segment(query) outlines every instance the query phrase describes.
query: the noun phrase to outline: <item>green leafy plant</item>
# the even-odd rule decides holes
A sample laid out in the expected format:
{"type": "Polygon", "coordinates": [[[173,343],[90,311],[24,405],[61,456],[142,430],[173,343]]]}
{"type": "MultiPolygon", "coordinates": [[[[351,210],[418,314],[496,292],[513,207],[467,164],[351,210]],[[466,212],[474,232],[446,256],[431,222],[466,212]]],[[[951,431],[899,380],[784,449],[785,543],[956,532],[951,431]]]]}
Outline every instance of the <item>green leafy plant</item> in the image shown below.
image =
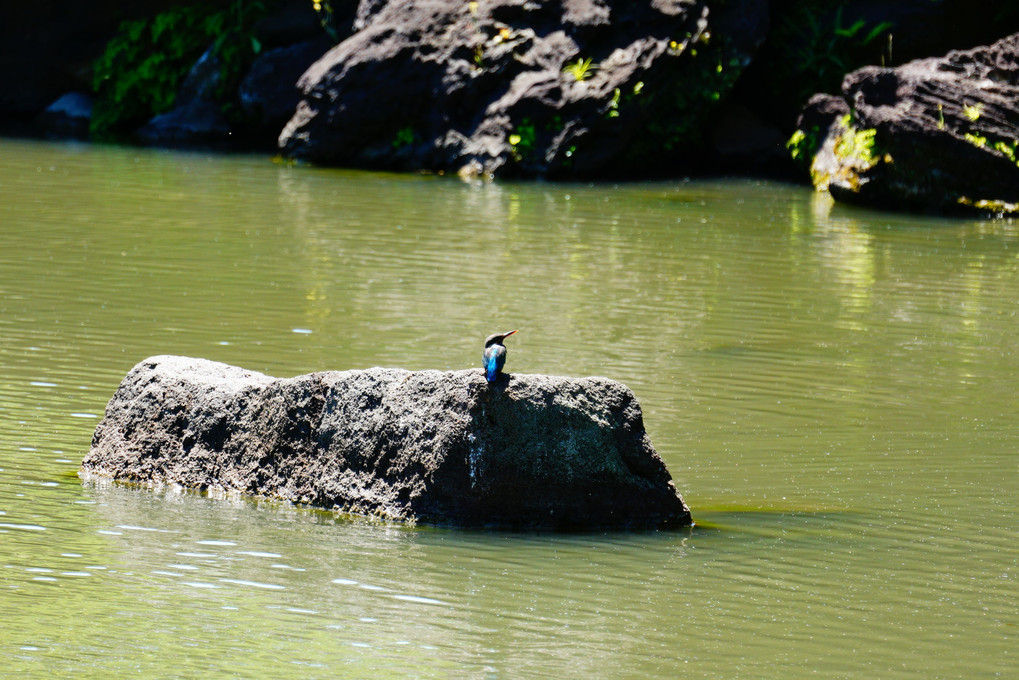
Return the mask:
{"type": "Polygon", "coordinates": [[[1019,141],[1012,140],[1011,145],[1003,141],[994,142],[993,148],[1004,155],[1013,163],[1017,163],[1017,149],[1019,149],[1019,141]]]}
{"type": "Polygon", "coordinates": [[[963,105],[963,113],[968,120],[975,123],[981,117],[983,105],[979,102],[974,105],[963,105]]]}
{"type": "Polygon", "coordinates": [[[522,161],[533,153],[536,141],[536,130],[534,125],[529,118],[524,118],[516,128],[514,132],[508,136],[508,141],[511,146],[511,152],[514,159],[518,162],[522,161]]]}
{"type": "Polygon", "coordinates": [[[408,126],[398,130],[392,144],[393,150],[398,150],[409,146],[415,142],[416,135],[412,127],[408,126]]]}
{"type": "Polygon", "coordinates": [[[872,167],[878,163],[882,156],[876,144],[876,129],[859,129],[854,126],[851,115],[847,113],[840,121],[842,131],[837,138],[834,148],[834,153],[840,157],[853,160],[866,168],[872,167]]]}
{"type": "Polygon", "coordinates": [[[209,14],[200,7],[188,7],[165,12],[147,20],[128,21],[121,24],[117,36],[108,43],[104,52],[94,64],[93,87],[96,97],[91,124],[93,133],[104,134],[142,122],[153,115],[164,112],[172,106],[176,93],[188,70],[203,50],[209,36],[209,14]]]}
{"type": "Polygon", "coordinates": [[[813,127],[809,132],[803,130],[797,129],[786,143],[786,147],[790,154],[791,158],[799,163],[809,165],[817,151],[817,147],[819,131],[817,127],[813,127]]]}
{"type": "Polygon", "coordinates": [[[584,81],[592,76],[597,67],[593,62],[591,58],[585,59],[579,57],[576,62],[567,64],[563,69],[563,73],[570,75],[578,82],[584,81]]]}
{"type": "Polygon", "coordinates": [[[219,67],[219,82],[215,97],[229,112],[230,98],[245,69],[262,47],[252,31],[253,25],[266,14],[265,5],[258,0],[237,0],[227,9],[198,5],[175,8],[146,19],[124,22],[93,66],[93,89],[96,96],[91,125],[91,132],[99,137],[108,137],[137,125],[172,108],[180,86],[197,59],[209,48],[219,67]]]}
{"type": "Polygon", "coordinates": [[[798,34],[803,42],[796,61],[798,73],[813,76],[824,83],[837,82],[848,72],[866,60],[860,57],[881,35],[887,35],[893,26],[892,22],[881,22],[868,28],[866,20],[860,19],[849,25],[843,25],[843,6],[838,6],[831,24],[827,24],[811,12],[803,12],[799,18],[790,20],[788,28],[793,35],[798,34]]]}
{"type": "Polygon", "coordinates": [[[608,105],[608,108],[605,115],[609,118],[617,118],[619,115],[619,105],[621,94],[621,90],[618,88],[614,88],[613,96],[608,105]]]}
{"type": "Polygon", "coordinates": [[[663,152],[669,152],[678,149],[696,149],[700,144],[706,124],[717,103],[731,92],[743,68],[730,41],[717,36],[711,39],[699,38],[695,43],[701,46],[700,55],[695,57],[692,48],[686,48],[684,53],[690,61],[681,86],[646,88],[641,82],[639,88],[635,86],[633,95],[624,93],[618,106],[622,116],[629,107],[636,106],[648,116],[648,122],[644,125],[642,139],[631,145],[627,155],[635,159],[664,156],[663,152]]]}
{"type": "Polygon", "coordinates": [[[741,84],[755,98],[773,100],[777,119],[793,118],[810,96],[822,92],[837,93],[845,74],[868,64],[891,65],[890,40],[894,26],[891,22],[851,18],[850,12],[858,11],[858,6],[845,0],[787,0],[773,26],[767,42],[750,67],[754,79],[741,84]]]}
{"type": "Polygon", "coordinates": [[[986,136],[982,136],[970,133],[965,133],[963,136],[964,139],[971,144],[979,148],[984,148],[987,144],[987,140],[986,136]]]}

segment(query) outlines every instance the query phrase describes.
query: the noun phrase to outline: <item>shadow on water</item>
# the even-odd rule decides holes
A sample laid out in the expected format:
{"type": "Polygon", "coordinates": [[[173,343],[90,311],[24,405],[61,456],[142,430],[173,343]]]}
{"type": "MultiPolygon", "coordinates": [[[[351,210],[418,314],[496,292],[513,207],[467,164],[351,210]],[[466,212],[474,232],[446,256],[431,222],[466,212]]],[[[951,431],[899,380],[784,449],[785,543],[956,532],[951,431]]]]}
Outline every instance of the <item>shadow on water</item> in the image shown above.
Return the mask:
{"type": "Polygon", "coordinates": [[[694,509],[694,526],[692,530],[692,537],[711,537],[731,539],[743,536],[780,538],[826,536],[833,532],[846,533],[863,520],[864,516],[860,511],[819,506],[814,507],[806,506],[758,507],[754,506],[716,505],[694,509]]]}
{"type": "Polygon", "coordinates": [[[287,522],[315,525],[322,530],[353,531],[365,539],[376,530],[388,535],[401,535],[410,540],[439,541],[533,543],[632,543],[650,546],[693,540],[723,541],[738,544],[741,540],[767,538],[791,540],[844,536],[868,521],[861,511],[820,506],[787,505],[767,507],[722,504],[693,507],[693,526],[678,526],[655,529],[577,529],[557,531],[416,524],[346,513],[335,510],[243,495],[164,487],[153,488],[142,484],[87,477],[83,481],[86,494],[99,501],[106,515],[117,506],[125,516],[107,519],[112,524],[159,523],[167,519],[152,509],[184,505],[194,511],[201,507],[221,513],[243,513],[262,526],[271,525],[281,517],[287,522]]]}

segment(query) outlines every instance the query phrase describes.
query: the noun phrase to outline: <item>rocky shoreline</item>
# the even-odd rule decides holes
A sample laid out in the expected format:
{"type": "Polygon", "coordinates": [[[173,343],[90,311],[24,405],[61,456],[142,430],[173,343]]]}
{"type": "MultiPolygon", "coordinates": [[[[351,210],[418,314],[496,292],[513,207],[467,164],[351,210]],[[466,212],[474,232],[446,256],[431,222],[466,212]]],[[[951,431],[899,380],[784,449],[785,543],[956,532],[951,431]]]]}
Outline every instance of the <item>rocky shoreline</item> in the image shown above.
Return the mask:
{"type": "Polygon", "coordinates": [[[841,201],[929,212],[1016,213],[1017,74],[1019,11],[1006,2],[991,1],[978,22],[960,0],[891,3],[742,0],[680,0],[633,3],[618,0],[362,1],[334,7],[294,0],[233,4],[216,14],[193,3],[142,3],[128,9],[102,2],[89,13],[70,2],[43,20],[23,6],[14,17],[41,31],[40,41],[57,44],[45,57],[6,21],[0,37],[0,127],[43,136],[93,138],[102,131],[136,143],[170,147],[258,150],[327,165],[443,173],[482,178],[614,179],[726,173],[808,178],[841,201]],[[125,90],[109,124],[111,88],[155,69],[172,55],[185,65],[164,103],[139,102],[141,90],[125,90]],[[185,36],[203,31],[216,38],[192,56],[183,48],[185,36]],[[842,80],[841,94],[810,95],[812,85],[834,93],[842,80]],[[887,62],[900,66],[851,66],[887,62]]]}

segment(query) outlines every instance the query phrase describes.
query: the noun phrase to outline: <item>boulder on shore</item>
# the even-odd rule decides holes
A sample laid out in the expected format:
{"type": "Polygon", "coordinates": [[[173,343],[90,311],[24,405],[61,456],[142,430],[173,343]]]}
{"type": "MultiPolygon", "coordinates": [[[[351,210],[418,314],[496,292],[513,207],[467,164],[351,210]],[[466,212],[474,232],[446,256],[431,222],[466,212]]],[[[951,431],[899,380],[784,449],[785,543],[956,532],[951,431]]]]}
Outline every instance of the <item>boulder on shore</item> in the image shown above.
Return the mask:
{"type": "Polygon", "coordinates": [[[504,375],[489,386],[480,369],[448,372],[378,368],[314,373],[284,380],[208,360],[161,355],[143,360],[127,375],[109,403],[82,464],[81,473],[131,482],[239,492],[355,513],[437,525],[551,529],[652,528],[691,525],[691,515],[643,427],[641,408],[631,390],[607,378],[572,378],[537,375],[504,375]]]}
{"type": "Polygon", "coordinates": [[[327,37],[320,36],[300,43],[268,50],[259,55],[241,82],[238,91],[239,104],[247,120],[247,126],[253,128],[249,133],[262,145],[263,139],[267,147],[275,144],[279,132],[292,115],[299,101],[299,95],[296,84],[301,75],[320,57],[330,49],[331,44],[327,37]]]}
{"type": "Polygon", "coordinates": [[[1019,215],[1019,33],[985,47],[949,52],[945,57],[916,60],[895,68],[866,67],[848,74],[842,83],[842,97],[819,95],[811,99],[798,120],[794,145],[811,158],[812,181],[819,190],[827,189],[836,200],[890,208],[949,213],[967,212],[1008,216],[1019,215]]]}
{"type": "Polygon", "coordinates": [[[567,0],[545,3],[526,0],[499,0],[483,3],[454,0],[366,0],[359,5],[356,31],[311,66],[298,83],[303,98],[278,139],[284,155],[326,164],[456,172],[465,176],[540,176],[552,178],[643,175],[703,166],[703,130],[767,34],[769,12],[765,0],[628,2],[620,0],[567,0]]]}

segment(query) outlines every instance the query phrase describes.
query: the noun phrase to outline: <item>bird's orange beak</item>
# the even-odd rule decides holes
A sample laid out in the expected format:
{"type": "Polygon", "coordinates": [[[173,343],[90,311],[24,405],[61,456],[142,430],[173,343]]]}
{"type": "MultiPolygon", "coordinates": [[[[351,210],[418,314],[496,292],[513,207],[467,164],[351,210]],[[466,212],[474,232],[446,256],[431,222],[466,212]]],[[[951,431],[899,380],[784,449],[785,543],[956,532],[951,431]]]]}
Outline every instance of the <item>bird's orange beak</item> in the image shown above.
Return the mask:
{"type": "Polygon", "coordinates": [[[514,329],[516,330],[513,330],[504,334],[504,339],[509,336],[516,333],[518,330],[519,329],[514,329]]]}

